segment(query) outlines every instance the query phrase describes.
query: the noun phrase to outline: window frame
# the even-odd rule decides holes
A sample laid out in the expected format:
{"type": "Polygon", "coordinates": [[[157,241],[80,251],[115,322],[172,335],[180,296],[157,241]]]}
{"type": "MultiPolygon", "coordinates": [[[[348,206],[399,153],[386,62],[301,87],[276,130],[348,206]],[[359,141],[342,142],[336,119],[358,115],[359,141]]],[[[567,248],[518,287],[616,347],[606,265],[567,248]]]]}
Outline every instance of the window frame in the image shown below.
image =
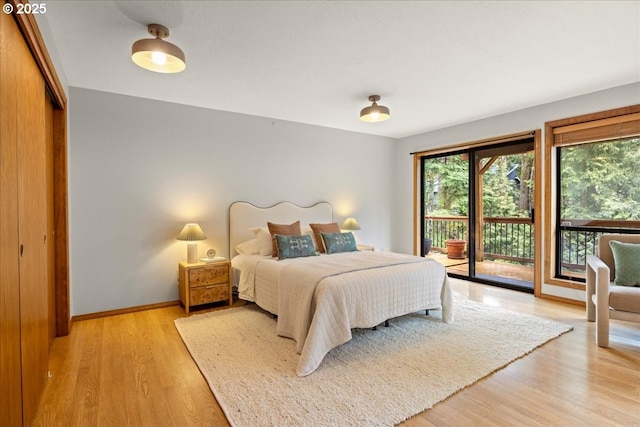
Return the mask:
{"type": "Polygon", "coordinates": [[[556,268],[559,246],[558,230],[559,192],[559,149],[563,147],[640,135],[640,105],[624,107],[552,121],[545,123],[545,234],[544,283],[567,288],[581,290],[585,290],[585,282],[578,279],[560,277],[556,268]]]}
{"type": "MultiPolygon", "coordinates": [[[[542,131],[537,129],[495,137],[460,143],[410,153],[413,158],[413,241],[414,255],[420,255],[422,248],[422,241],[424,233],[422,226],[423,220],[421,209],[423,202],[422,196],[423,192],[422,185],[422,158],[466,152],[470,152],[494,145],[516,141],[531,137],[533,141],[535,160],[534,180],[536,184],[536,190],[534,196],[534,211],[533,215],[535,247],[533,251],[535,260],[533,273],[534,295],[538,297],[542,296],[542,282],[541,265],[545,265],[542,259],[543,255],[542,199],[543,151],[542,131]]],[[[472,235],[468,244],[476,244],[472,235]]],[[[471,198],[470,203],[476,203],[471,198]]],[[[474,281],[482,282],[476,278],[474,281]]]]}

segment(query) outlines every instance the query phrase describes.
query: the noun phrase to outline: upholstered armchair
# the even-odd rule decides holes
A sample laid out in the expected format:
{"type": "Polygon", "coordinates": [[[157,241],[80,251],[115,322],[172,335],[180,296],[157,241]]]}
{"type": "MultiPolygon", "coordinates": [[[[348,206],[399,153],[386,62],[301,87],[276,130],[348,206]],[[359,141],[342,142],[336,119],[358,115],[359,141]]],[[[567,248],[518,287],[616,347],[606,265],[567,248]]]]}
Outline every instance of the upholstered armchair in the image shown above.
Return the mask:
{"type": "MultiPolygon", "coordinates": [[[[598,256],[588,255],[586,265],[587,272],[586,283],[586,307],[587,321],[596,321],[596,344],[601,347],[609,347],[609,319],[640,322],[640,286],[622,286],[614,283],[616,276],[616,268],[613,252],[609,242],[613,240],[618,242],[640,244],[640,235],[605,234],[600,237],[598,245],[598,256]]],[[[640,259],[636,258],[626,261],[636,265],[629,265],[633,267],[640,266],[640,259]]],[[[640,282],[640,278],[635,277],[635,283],[640,282]]],[[[623,259],[619,256],[618,263],[623,259]]]]}

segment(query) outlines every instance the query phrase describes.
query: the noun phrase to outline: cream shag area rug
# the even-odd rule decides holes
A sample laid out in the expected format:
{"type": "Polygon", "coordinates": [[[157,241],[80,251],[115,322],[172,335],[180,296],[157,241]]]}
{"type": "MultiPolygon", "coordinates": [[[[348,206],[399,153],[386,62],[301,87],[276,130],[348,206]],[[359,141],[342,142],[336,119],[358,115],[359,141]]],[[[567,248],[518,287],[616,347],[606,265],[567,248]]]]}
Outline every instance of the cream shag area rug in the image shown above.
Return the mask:
{"type": "Polygon", "coordinates": [[[276,319],[254,305],[203,314],[175,320],[177,329],[231,424],[237,426],[387,426],[401,422],[429,408],[451,395],[528,353],[546,342],[571,330],[571,326],[529,315],[518,314],[455,297],[455,323],[446,324],[441,321],[439,311],[431,311],[428,317],[423,312],[392,319],[388,328],[382,325],[375,329],[354,330],[352,340],[332,350],[313,374],[300,378],[295,373],[298,357],[293,340],[276,336],[276,319]]]}

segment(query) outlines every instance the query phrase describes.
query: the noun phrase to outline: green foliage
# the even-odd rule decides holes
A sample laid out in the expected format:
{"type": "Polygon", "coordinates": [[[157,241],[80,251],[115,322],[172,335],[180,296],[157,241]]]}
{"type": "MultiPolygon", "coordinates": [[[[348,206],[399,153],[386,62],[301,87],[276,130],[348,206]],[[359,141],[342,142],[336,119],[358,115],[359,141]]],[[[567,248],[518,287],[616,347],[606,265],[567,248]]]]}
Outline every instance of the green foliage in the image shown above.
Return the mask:
{"type": "MultiPolygon", "coordinates": [[[[563,219],[574,220],[640,220],[640,137],[562,147],[559,149],[560,175],[560,212],[563,219]]],[[[480,159],[480,169],[493,161],[482,175],[482,186],[483,216],[488,217],[528,217],[533,206],[534,190],[534,152],[480,159]],[[509,178],[509,171],[513,171],[517,180],[509,178]]],[[[424,162],[425,214],[435,216],[468,216],[469,161],[460,154],[428,159],[424,162]]],[[[530,248],[532,228],[529,224],[516,234],[504,224],[497,224],[490,230],[484,229],[485,251],[496,253],[494,248],[516,248],[516,252],[507,255],[519,258],[528,258],[533,255],[526,253],[526,248],[530,248]]],[[[563,263],[581,266],[587,253],[592,253],[595,246],[595,233],[579,233],[574,236],[563,236],[563,263]]],[[[465,223],[459,219],[426,224],[426,237],[443,239],[453,237],[463,238],[466,231],[465,223]]]]}
{"type": "Polygon", "coordinates": [[[468,188],[469,184],[468,173],[468,164],[466,160],[463,160],[461,154],[442,157],[425,160],[425,171],[424,175],[425,183],[425,199],[426,213],[429,215],[468,215],[468,188]]]}
{"type": "MultiPolygon", "coordinates": [[[[508,217],[527,217],[533,204],[533,153],[499,156],[487,169],[483,175],[483,216],[508,217]],[[514,167],[519,183],[509,177],[509,173],[514,167]]],[[[467,157],[458,154],[429,159],[425,159],[424,166],[425,214],[437,216],[469,216],[469,163],[467,157]]],[[[467,231],[466,221],[458,220],[449,220],[433,223],[427,220],[425,227],[426,236],[435,240],[435,244],[441,248],[444,239],[453,238],[465,239],[467,231]]],[[[492,235],[489,239],[485,238],[485,244],[494,245],[499,239],[512,238],[492,235]]],[[[522,247],[525,242],[525,233],[517,238],[523,242],[511,242],[522,247]]],[[[484,158],[480,164],[481,168],[488,164],[491,158],[484,158]]]]}
{"type": "MultiPolygon", "coordinates": [[[[483,175],[483,210],[485,216],[508,217],[528,217],[530,209],[533,205],[533,153],[520,154],[498,157],[483,175]],[[508,172],[515,167],[520,182],[518,186],[514,180],[509,179],[508,172]]],[[[460,155],[453,155],[425,160],[424,178],[425,182],[425,211],[427,215],[439,215],[443,216],[454,215],[467,216],[469,212],[468,200],[469,182],[469,170],[468,161],[460,155]]],[[[483,159],[481,167],[487,163],[490,159],[483,159]]]]}
{"type": "Polygon", "coordinates": [[[499,157],[487,171],[482,175],[483,191],[482,197],[483,205],[483,212],[485,216],[502,217],[517,216],[516,192],[515,187],[508,177],[508,163],[506,157],[499,157]]]}
{"type": "Polygon", "coordinates": [[[561,182],[561,218],[592,220],[597,219],[640,220],[640,138],[628,138],[619,140],[585,144],[560,148],[561,182]]]}

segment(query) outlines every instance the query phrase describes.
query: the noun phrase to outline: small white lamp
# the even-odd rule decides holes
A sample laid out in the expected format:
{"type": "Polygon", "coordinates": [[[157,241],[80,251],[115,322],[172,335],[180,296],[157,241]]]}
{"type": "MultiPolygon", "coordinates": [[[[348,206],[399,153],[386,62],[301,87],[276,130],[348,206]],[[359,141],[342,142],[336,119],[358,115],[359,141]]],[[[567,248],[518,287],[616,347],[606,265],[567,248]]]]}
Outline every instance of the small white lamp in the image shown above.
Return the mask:
{"type": "Polygon", "coordinates": [[[195,263],[198,261],[198,257],[197,242],[199,241],[206,240],[206,236],[205,236],[203,231],[197,223],[187,223],[182,230],[176,239],[179,240],[188,242],[187,248],[188,252],[187,263],[195,263]]]}

